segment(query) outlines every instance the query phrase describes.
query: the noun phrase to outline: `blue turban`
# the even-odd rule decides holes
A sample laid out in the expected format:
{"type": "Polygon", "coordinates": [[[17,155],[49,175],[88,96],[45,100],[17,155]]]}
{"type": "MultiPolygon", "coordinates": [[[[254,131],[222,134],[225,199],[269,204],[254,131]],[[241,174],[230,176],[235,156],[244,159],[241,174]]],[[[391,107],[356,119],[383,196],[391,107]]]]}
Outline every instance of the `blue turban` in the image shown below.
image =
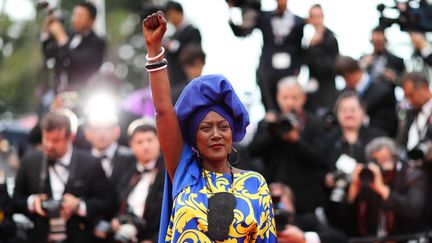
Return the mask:
{"type": "Polygon", "coordinates": [[[238,142],[242,140],[246,132],[246,128],[249,124],[249,117],[247,111],[234,91],[228,80],[222,75],[204,75],[193,80],[186,86],[175,105],[175,109],[183,137],[185,142],[191,146],[195,146],[197,129],[199,124],[210,111],[216,112],[227,120],[232,131],[232,138],[234,142],[238,142]]]}

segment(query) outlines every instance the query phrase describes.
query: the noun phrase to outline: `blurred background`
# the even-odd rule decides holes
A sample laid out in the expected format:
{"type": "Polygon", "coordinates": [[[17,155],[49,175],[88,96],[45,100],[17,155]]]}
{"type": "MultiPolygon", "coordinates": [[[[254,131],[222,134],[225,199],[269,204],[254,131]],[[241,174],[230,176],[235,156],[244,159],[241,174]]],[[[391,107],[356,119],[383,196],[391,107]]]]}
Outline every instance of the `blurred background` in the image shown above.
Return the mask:
{"type": "MultiPolygon", "coordinates": [[[[51,85],[52,75],[44,67],[39,38],[42,23],[48,12],[41,2],[29,0],[0,0],[0,120],[3,124],[8,121],[20,119],[18,123],[30,128],[35,122],[33,115],[38,108],[38,100],[44,88],[51,85]]],[[[193,0],[179,0],[184,7],[186,19],[201,31],[203,48],[207,56],[203,74],[222,73],[230,79],[243,100],[250,108],[252,121],[258,121],[264,116],[264,110],[260,101],[259,89],[256,83],[255,71],[258,64],[262,42],[261,32],[256,30],[246,38],[236,38],[228,25],[229,18],[241,18],[239,9],[230,9],[224,0],[205,1],[193,0]]],[[[95,31],[107,40],[108,46],[107,59],[100,69],[105,78],[109,77],[121,83],[121,92],[125,95],[146,85],[145,54],[140,25],[141,18],[150,11],[163,5],[166,1],[146,0],[141,1],[127,0],[95,0],[99,13],[95,31]]],[[[289,0],[288,7],[292,12],[302,17],[307,17],[310,6],[317,3],[322,5],[325,15],[325,24],[335,33],[339,43],[340,54],[357,58],[372,51],[370,40],[371,31],[379,22],[379,13],[376,8],[379,3],[392,5],[395,1],[373,0],[366,1],[350,0],[289,0]]],[[[401,31],[396,24],[385,30],[389,40],[388,47],[392,52],[408,61],[412,50],[408,34],[401,31]]],[[[52,0],[47,3],[68,23],[72,8],[80,0],[52,0]]],[[[276,2],[272,0],[262,0],[262,10],[274,10],[276,2]]],[[[299,80],[307,81],[307,68],[303,68],[299,80]]],[[[343,83],[336,80],[339,89],[343,88],[343,83]]],[[[313,34],[306,27],[305,36],[313,34]]],[[[398,14],[389,10],[387,15],[398,14]]]]}

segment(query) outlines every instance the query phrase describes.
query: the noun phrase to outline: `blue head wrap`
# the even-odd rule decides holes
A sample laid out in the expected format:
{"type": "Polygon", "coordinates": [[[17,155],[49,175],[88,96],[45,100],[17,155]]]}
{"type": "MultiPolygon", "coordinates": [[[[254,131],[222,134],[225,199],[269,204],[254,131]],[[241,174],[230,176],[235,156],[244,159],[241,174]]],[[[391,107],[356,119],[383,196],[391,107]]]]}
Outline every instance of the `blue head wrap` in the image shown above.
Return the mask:
{"type": "Polygon", "coordinates": [[[244,136],[246,132],[246,128],[249,123],[249,117],[247,111],[234,91],[228,80],[222,75],[205,75],[192,80],[185,88],[179,98],[175,106],[175,110],[178,118],[182,133],[185,142],[191,146],[195,146],[196,132],[199,124],[210,111],[216,112],[227,120],[232,130],[232,138],[234,142],[239,142],[244,136]]]}

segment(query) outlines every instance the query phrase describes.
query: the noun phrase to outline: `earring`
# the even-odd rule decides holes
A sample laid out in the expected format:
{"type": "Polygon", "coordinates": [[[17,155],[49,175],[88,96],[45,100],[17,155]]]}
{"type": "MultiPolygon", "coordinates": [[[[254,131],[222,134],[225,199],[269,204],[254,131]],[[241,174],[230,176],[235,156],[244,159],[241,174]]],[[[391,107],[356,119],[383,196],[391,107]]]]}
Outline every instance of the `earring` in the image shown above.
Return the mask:
{"type": "Polygon", "coordinates": [[[229,163],[232,165],[237,165],[239,161],[240,156],[237,150],[233,147],[232,146],[232,151],[229,153],[227,158],[229,163]]]}
{"type": "Polygon", "coordinates": [[[200,155],[199,150],[194,147],[191,147],[192,151],[194,152],[198,159],[199,157],[200,159],[200,155]]]}

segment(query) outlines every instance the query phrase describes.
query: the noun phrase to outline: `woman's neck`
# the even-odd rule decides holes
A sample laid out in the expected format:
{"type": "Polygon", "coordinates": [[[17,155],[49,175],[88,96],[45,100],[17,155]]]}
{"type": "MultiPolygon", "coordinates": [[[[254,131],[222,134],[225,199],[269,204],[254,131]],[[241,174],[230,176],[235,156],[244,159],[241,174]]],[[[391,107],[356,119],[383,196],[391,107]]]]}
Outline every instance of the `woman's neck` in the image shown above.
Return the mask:
{"type": "Polygon", "coordinates": [[[225,161],[217,162],[215,162],[203,161],[203,168],[206,170],[213,172],[227,174],[231,173],[231,168],[229,163],[226,159],[225,161]]]}

